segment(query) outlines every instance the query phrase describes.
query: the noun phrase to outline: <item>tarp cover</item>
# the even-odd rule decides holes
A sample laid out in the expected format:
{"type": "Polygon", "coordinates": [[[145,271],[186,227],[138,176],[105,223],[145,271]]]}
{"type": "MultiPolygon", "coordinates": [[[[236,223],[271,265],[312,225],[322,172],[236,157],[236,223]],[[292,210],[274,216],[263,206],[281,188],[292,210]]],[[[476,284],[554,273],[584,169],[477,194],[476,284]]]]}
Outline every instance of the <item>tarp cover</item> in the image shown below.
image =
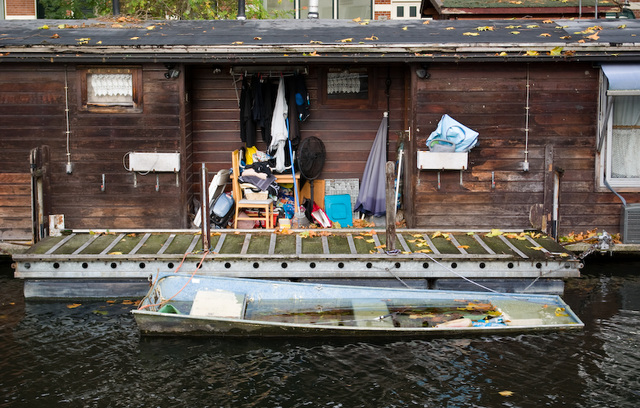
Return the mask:
{"type": "Polygon", "coordinates": [[[640,64],[602,64],[602,69],[608,80],[609,84],[609,90],[640,90],[640,64]]]}
{"type": "Polygon", "coordinates": [[[381,122],[366,164],[361,183],[358,197],[356,201],[354,211],[360,212],[367,215],[382,216],[386,214],[386,196],[385,185],[386,177],[385,173],[386,149],[386,143],[388,124],[388,118],[385,114],[381,122]]]}

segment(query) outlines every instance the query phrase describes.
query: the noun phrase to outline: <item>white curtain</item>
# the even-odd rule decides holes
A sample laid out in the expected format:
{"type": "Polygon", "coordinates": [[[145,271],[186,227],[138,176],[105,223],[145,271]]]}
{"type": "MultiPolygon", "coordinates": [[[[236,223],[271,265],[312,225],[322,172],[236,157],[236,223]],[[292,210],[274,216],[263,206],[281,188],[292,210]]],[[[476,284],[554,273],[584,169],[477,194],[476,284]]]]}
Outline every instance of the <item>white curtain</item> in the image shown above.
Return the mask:
{"type": "Polygon", "coordinates": [[[118,96],[116,95],[128,96],[132,95],[132,74],[93,74],[91,77],[91,83],[95,96],[118,96]]]}
{"type": "Polygon", "coordinates": [[[640,178],[640,95],[632,96],[615,96],[613,110],[613,123],[611,151],[611,176],[614,178],[640,178]]]}

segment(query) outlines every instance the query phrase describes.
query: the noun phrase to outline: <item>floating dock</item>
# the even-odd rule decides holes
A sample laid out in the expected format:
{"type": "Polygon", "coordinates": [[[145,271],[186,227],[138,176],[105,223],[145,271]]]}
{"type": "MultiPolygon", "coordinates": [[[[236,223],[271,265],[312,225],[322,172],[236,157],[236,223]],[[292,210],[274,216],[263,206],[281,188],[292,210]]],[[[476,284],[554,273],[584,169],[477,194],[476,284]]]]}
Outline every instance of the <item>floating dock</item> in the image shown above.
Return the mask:
{"type": "Polygon", "coordinates": [[[202,235],[194,230],[156,231],[73,231],[58,237],[50,237],[36,244],[23,254],[14,254],[15,277],[25,280],[25,297],[32,299],[135,297],[144,295],[157,272],[197,273],[203,275],[396,287],[479,290],[473,281],[500,291],[539,293],[563,293],[563,279],[580,276],[581,261],[549,237],[531,233],[461,232],[446,233],[411,230],[397,230],[394,253],[387,251],[385,230],[315,229],[275,231],[255,230],[220,230],[211,234],[209,252],[203,250],[202,235]]]}

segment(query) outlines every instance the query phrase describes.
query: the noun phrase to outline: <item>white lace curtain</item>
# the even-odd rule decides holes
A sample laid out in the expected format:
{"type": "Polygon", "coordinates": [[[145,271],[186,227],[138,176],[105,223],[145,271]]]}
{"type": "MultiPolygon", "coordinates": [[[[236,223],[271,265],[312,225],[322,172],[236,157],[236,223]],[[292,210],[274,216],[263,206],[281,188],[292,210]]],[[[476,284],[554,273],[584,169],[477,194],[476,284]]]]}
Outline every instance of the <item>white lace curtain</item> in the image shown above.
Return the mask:
{"type": "Polygon", "coordinates": [[[615,178],[640,178],[640,95],[632,96],[614,96],[612,141],[611,145],[611,176],[615,178]]]}
{"type": "Polygon", "coordinates": [[[361,85],[360,74],[356,73],[340,72],[342,73],[329,73],[327,76],[327,94],[353,93],[359,93],[361,89],[361,85]]]}
{"type": "Polygon", "coordinates": [[[132,74],[93,74],[91,77],[91,85],[94,95],[99,97],[106,96],[132,96],[132,74]]]}

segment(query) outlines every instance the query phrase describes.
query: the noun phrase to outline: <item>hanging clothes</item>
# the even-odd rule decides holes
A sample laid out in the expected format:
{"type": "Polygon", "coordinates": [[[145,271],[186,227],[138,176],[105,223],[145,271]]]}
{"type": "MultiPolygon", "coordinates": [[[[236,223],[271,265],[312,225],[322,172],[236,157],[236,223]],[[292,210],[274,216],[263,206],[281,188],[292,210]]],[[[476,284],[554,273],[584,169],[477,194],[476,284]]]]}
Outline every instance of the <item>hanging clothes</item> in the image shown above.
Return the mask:
{"type": "Polygon", "coordinates": [[[240,100],[240,137],[247,147],[255,146],[256,141],[256,128],[252,113],[253,99],[249,78],[245,76],[242,83],[242,88],[240,100]]]}
{"type": "Polygon", "coordinates": [[[298,73],[294,74],[295,94],[295,103],[297,110],[297,115],[298,121],[305,121],[310,115],[309,107],[310,105],[310,99],[308,91],[305,82],[304,76],[298,73]]]}
{"type": "Polygon", "coordinates": [[[271,128],[271,135],[272,139],[269,148],[272,155],[275,155],[276,161],[276,172],[284,172],[286,168],[285,159],[285,149],[288,139],[288,128],[287,124],[288,110],[288,105],[286,101],[284,81],[280,78],[272,119],[271,128]]]}
{"type": "Polygon", "coordinates": [[[262,123],[260,123],[261,132],[263,141],[269,146],[271,143],[271,132],[272,114],[274,107],[275,98],[274,97],[274,84],[268,79],[266,80],[261,80],[260,85],[262,97],[262,123]]]}

